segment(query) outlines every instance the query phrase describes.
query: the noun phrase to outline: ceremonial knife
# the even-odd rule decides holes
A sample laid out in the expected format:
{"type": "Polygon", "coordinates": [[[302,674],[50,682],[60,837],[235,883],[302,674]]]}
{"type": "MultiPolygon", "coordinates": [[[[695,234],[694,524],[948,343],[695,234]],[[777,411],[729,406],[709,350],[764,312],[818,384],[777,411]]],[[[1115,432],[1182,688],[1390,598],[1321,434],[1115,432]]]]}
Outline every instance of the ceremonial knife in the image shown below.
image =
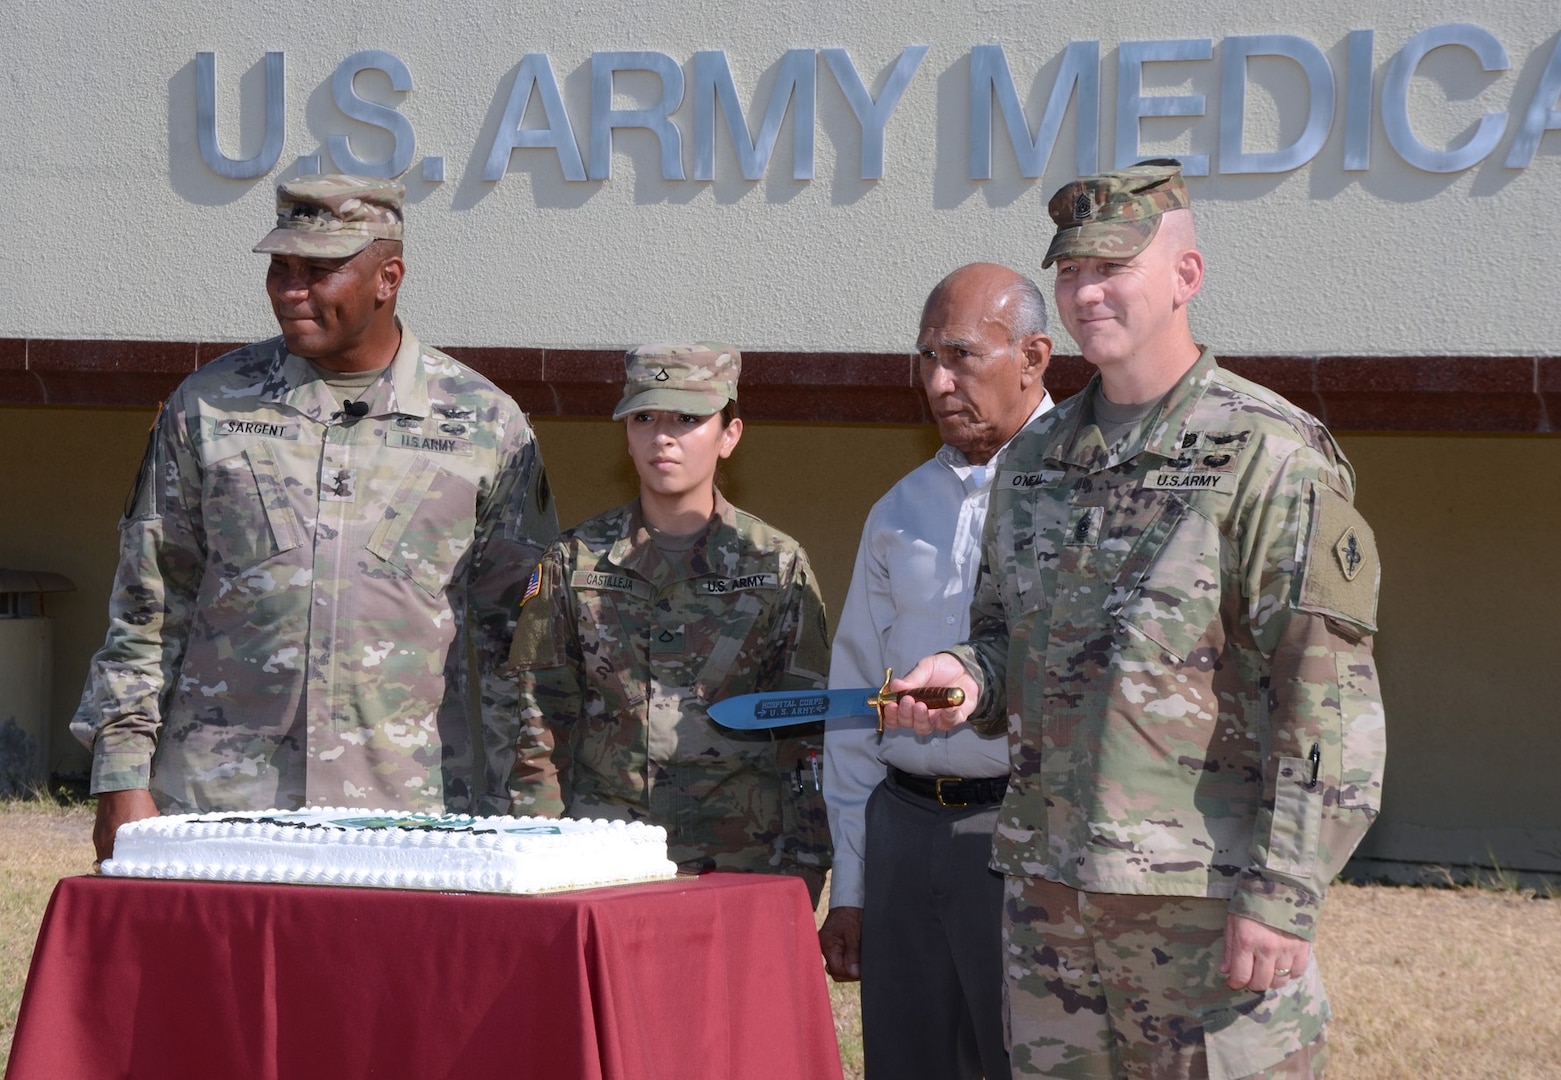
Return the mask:
{"type": "Polygon", "coordinates": [[[887,669],[883,686],[874,691],[871,687],[832,690],[776,691],[739,695],[709,704],[708,713],[718,723],[731,729],[756,730],[822,721],[861,717],[875,717],[879,732],[883,730],[882,707],[908,695],[934,709],[956,707],[964,702],[965,692],[957,687],[923,687],[896,693],[889,691],[892,669],[887,669]]]}

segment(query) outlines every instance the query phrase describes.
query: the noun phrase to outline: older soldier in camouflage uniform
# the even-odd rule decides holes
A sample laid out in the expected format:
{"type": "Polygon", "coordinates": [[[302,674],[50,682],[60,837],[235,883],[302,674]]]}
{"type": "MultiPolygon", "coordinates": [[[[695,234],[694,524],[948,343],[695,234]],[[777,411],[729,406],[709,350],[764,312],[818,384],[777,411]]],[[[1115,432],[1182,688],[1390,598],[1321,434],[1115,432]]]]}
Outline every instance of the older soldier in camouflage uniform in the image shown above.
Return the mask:
{"type": "Polygon", "coordinates": [[[1014,1074],[1071,1077],[1316,1076],[1322,1071],[1328,1006],[1311,948],[1326,889],[1378,812],[1385,728],[1372,652],[1379,567],[1370,529],[1353,506],[1354,472],[1322,424],[1270,391],[1224,371],[1192,338],[1186,310],[1204,275],[1180,166],[1163,160],[1067,184],[1048,205],[1058,229],[1044,264],[1056,263],[1058,314],[1098,372],[1086,390],[1021,432],[1003,462],[989,516],[969,642],[925,660],[897,686],[960,684],[970,697],[961,708],[931,712],[904,698],[887,719],[923,731],[969,722],[1010,732],[1011,781],[997,824],[993,865],[1005,873],[1009,1014],[1014,1074]]]}
{"type": "Polygon", "coordinates": [[[514,401],[481,375],[420,342],[393,314],[406,269],[401,252],[403,188],[393,181],[324,175],[279,186],[277,227],[254,249],[271,257],[266,286],[282,335],[219,358],[183,382],[161,412],[126,512],[107,641],[94,658],[73,730],[93,751],[92,791],[100,797],[95,841],[101,858],[110,854],[117,824],[163,811],[210,811],[327,805],[438,811],[470,810],[475,770],[467,647],[475,636],[485,714],[513,717],[513,685],[492,674],[503,661],[522,587],[558,526],[532,430],[514,401]]]}
{"type": "Polygon", "coordinates": [[[817,904],[831,853],[820,783],[821,726],[750,732],[722,729],[707,716],[707,703],[744,692],[823,687],[828,654],[822,601],[805,553],[793,539],[727,503],[713,483],[717,462],[731,454],[743,430],[734,408],[741,355],[727,344],[699,343],[639,347],[626,355],[627,387],[613,419],[626,418],[629,449],[641,481],[638,499],[565,532],[546,554],[528,592],[510,654],[520,685],[522,732],[517,745],[489,747],[490,762],[507,757],[511,812],[650,821],[667,827],[671,856],[685,872],[719,869],[802,876],[817,904]]]}

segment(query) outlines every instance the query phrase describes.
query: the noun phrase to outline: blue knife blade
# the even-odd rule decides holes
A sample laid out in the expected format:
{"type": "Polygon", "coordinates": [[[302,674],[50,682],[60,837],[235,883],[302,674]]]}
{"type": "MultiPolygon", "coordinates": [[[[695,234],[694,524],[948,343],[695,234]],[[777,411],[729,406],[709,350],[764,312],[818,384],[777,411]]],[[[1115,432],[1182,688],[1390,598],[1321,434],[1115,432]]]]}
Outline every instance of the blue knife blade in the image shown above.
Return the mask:
{"type": "Polygon", "coordinates": [[[754,730],[863,716],[876,726],[878,714],[876,706],[868,702],[876,693],[876,687],[841,690],[777,691],[740,695],[712,703],[708,709],[710,716],[724,727],[742,730],[754,730]]]}
{"type": "MultiPolygon", "coordinates": [[[[739,695],[712,703],[708,708],[709,715],[722,726],[739,730],[757,730],[829,720],[864,719],[873,727],[879,726],[879,703],[896,700],[897,695],[889,694],[881,688],[860,688],[825,690],[775,691],[739,695]]],[[[963,702],[963,693],[957,688],[920,688],[908,693],[936,708],[955,706],[963,702]]]]}

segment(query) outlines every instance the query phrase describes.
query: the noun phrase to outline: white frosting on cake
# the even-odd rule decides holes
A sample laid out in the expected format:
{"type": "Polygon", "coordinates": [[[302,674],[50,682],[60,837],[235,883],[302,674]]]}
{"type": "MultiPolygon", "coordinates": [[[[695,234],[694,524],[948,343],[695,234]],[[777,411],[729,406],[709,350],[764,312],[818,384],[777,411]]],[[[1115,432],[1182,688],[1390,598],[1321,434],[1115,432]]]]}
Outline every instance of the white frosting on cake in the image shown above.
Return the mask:
{"type": "Polygon", "coordinates": [[[677,869],[668,858],[665,829],[640,822],[418,814],[356,809],[328,808],[296,811],[276,810],[153,817],[121,825],[116,835],[114,856],[100,866],[105,875],[249,882],[292,883],[510,893],[530,893],[671,878],[677,869]]]}

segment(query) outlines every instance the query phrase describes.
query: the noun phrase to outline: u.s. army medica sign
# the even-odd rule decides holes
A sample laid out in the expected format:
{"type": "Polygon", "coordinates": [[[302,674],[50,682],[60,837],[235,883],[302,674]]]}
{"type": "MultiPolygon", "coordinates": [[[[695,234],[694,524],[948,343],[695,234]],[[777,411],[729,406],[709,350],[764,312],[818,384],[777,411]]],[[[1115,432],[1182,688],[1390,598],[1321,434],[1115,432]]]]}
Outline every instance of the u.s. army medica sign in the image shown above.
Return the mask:
{"type": "MultiPolygon", "coordinates": [[[[1404,163],[1433,174],[1470,170],[1498,153],[1505,169],[1529,168],[1546,133],[1561,128],[1561,40],[1555,41],[1534,90],[1481,117],[1454,145],[1430,145],[1418,135],[1411,105],[1410,82],[1430,55],[1442,49],[1481,74],[1508,73],[1513,61],[1499,37],[1475,24],[1450,22],[1427,27],[1384,53],[1370,28],[1349,31],[1340,61],[1304,35],[1281,34],[1120,41],[1112,64],[1103,64],[1100,40],[1069,41],[1052,60],[1053,75],[1039,117],[1026,112],[1019,89],[1024,80],[1000,42],[968,49],[966,86],[939,86],[966,122],[916,134],[920,139],[957,138],[971,181],[993,177],[993,141],[1005,140],[1024,178],[1042,176],[1064,125],[1071,117],[1079,174],[1128,165],[1144,156],[1139,133],[1145,119],[1181,117],[1207,121],[1213,132],[1193,140],[1215,148],[1178,153],[1188,175],[1280,173],[1306,166],[1334,139],[1341,143],[1344,172],[1369,171],[1375,125],[1404,163]],[[1247,125],[1247,92],[1254,67],[1274,63],[1292,64],[1303,76],[1304,92],[1282,103],[1281,139],[1255,146],[1247,125]],[[1145,72],[1158,64],[1216,66],[1218,94],[1156,94],[1145,91],[1145,72]],[[1102,83],[1114,80],[1113,140],[1101,148],[1102,83]]],[[[768,97],[747,113],[726,51],[700,49],[684,60],[660,51],[592,51],[586,92],[569,101],[548,53],[525,53],[514,72],[497,129],[476,155],[483,181],[501,182],[515,154],[544,155],[568,182],[604,181],[612,177],[614,134],[629,129],[647,130],[658,143],[660,177],[668,182],[714,180],[717,140],[729,140],[743,179],[760,180],[775,164],[783,121],[791,114],[788,174],[793,180],[814,180],[819,81],[831,78],[849,107],[861,179],[885,180],[884,139],[901,99],[922,70],[930,46],[907,44],[885,71],[862,72],[846,48],[788,48],[775,59],[768,97]],[[626,109],[615,102],[620,85],[632,79],[651,88],[649,100],[626,109]]],[[[377,71],[397,97],[415,89],[415,75],[405,60],[386,50],[361,50],[343,58],[330,79],[330,95],[342,118],[383,130],[389,136],[389,154],[365,159],[344,132],[321,131],[330,161],[316,154],[299,157],[299,172],[337,170],[376,176],[401,176],[418,160],[418,133],[395,104],[360,94],[360,76],[377,71]]],[[[254,153],[240,157],[221,145],[215,51],[196,53],[197,143],[201,159],[216,175],[237,179],[264,176],[277,166],[289,142],[287,57],[281,50],[265,53],[263,138],[254,153]]],[[[421,157],[420,177],[428,182],[444,182],[448,150],[441,147],[421,157]]]]}

